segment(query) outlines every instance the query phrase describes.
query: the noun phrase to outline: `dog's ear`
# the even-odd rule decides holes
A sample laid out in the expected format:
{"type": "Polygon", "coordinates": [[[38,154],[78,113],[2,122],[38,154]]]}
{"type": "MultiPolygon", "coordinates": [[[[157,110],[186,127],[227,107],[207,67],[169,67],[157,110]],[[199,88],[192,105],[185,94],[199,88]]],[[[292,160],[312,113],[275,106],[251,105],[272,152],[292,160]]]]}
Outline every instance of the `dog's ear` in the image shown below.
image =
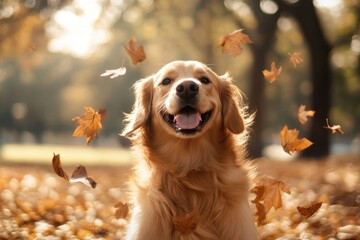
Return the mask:
{"type": "Polygon", "coordinates": [[[221,108],[222,113],[223,121],[226,128],[230,131],[235,134],[239,134],[243,132],[245,128],[244,120],[242,116],[242,112],[239,104],[242,100],[241,94],[238,88],[234,85],[233,85],[231,77],[227,74],[222,75],[224,76],[220,76],[221,88],[221,92],[220,92],[222,104],[222,110],[221,108]]]}
{"type": "Polygon", "coordinates": [[[126,124],[124,129],[121,134],[122,136],[130,138],[133,133],[140,128],[146,124],[150,116],[151,112],[152,101],[153,89],[153,76],[143,79],[137,81],[133,86],[135,94],[135,100],[131,114],[126,114],[124,122],[126,124]]]}

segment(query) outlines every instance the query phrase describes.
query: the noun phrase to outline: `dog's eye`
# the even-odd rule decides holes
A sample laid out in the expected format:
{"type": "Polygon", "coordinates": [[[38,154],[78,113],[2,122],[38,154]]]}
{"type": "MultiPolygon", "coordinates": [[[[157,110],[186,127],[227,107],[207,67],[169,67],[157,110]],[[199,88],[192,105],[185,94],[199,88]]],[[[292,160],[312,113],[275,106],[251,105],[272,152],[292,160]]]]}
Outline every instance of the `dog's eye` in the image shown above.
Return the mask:
{"type": "Polygon", "coordinates": [[[173,81],[171,79],[167,77],[168,78],[165,78],[163,79],[161,84],[163,85],[167,85],[171,83],[173,81]]]}
{"type": "Polygon", "coordinates": [[[206,77],[202,77],[199,79],[201,83],[205,84],[209,84],[210,82],[209,78],[206,77]]]}

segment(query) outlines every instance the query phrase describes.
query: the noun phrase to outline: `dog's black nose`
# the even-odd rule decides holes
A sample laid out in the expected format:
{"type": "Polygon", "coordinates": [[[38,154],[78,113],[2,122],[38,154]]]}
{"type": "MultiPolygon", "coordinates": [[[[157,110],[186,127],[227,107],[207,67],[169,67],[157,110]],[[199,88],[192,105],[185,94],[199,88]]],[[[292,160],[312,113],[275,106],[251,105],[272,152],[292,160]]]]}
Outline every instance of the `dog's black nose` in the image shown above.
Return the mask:
{"type": "Polygon", "coordinates": [[[187,99],[192,98],[198,94],[199,90],[199,86],[193,81],[184,81],[176,87],[176,94],[182,99],[187,99]]]}

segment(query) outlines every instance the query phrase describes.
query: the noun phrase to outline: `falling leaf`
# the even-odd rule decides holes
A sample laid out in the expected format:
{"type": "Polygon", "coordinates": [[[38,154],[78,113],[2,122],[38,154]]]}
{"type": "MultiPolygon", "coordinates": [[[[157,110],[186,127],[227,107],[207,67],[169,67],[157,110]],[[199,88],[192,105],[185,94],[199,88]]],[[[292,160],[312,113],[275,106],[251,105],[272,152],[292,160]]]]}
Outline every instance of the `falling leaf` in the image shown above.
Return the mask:
{"type": "Polygon", "coordinates": [[[340,125],[336,125],[330,126],[327,118],[326,120],[327,126],[322,126],[326,129],[330,129],[332,132],[332,134],[335,134],[337,132],[341,134],[344,134],[344,132],[341,127],[340,125]]]}
{"type": "Polygon", "coordinates": [[[69,182],[73,183],[78,182],[80,182],[84,184],[93,188],[96,188],[97,184],[91,177],[88,177],[87,172],[84,166],[80,165],[74,170],[74,171],[70,179],[69,178],[69,182]]]}
{"type": "Polygon", "coordinates": [[[256,195],[256,198],[252,201],[255,205],[257,209],[258,223],[260,225],[266,217],[266,215],[272,207],[276,210],[282,207],[282,200],[281,193],[284,192],[290,194],[291,192],[288,186],[284,182],[267,177],[264,177],[256,180],[256,186],[250,191],[256,195]]]}
{"type": "Polygon", "coordinates": [[[102,128],[102,126],[101,122],[107,110],[103,109],[99,109],[96,113],[93,108],[89,107],[85,107],[85,113],[80,117],[76,117],[71,120],[79,124],[77,128],[73,131],[73,136],[78,137],[80,137],[86,135],[86,144],[89,145],[89,144],[92,139],[93,138],[97,136],[97,130],[102,128]]]}
{"type": "Polygon", "coordinates": [[[299,139],[298,137],[299,131],[296,129],[289,130],[287,125],[285,125],[281,131],[280,133],[282,148],[283,146],[284,151],[290,154],[295,151],[301,151],[307,148],[313,144],[312,142],[305,138],[299,139]]]}
{"type": "Polygon", "coordinates": [[[266,218],[267,213],[265,212],[265,208],[263,204],[257,201],[252,203],[255,203],[256,209],[257,210],[256,214],[257,218],[257,222],[259,226],[263,224],[263,223],[266,218]]]}
{"type": "Polygon", "coordinates": [[[277,69],[274,61],[273,63],[272,61],[271,66],[271,71],[265,70],[267,69],[263,70],[263,74],[266,80],[270,83],[274,82],[279,76],[280,75],[282,71],[282,67],[281,66],[277,69]]]}
{"type": "Polygon", "coordinates": [[[286,192],[284,193],[290,194],[291,192],[289,186],[283,182],[282,181],[273,179],[269,177],[262,177],[264,178],[257,179],[257,185],[252,192],[254,192],[257,196],[255,200],[259,202],[263,200],[264,210],[267,214],[273,206],[275,210],[282,207],[282,203],[281,192],[286,192]]]}
{"type": "Polygon", "coordinates": [[[303,216],[305,220],[309,218],[315,213],[316,213],[321,206],[322,204],[322,202],[317,202],[319,203],[314,203],[312,204],[308,207],[303,207],[297,206],[297,209],[299,213],[303,216]]]}
{"type": "Polygon", "coordinates": [[[297,114],[298,119],[301,124],[305,124],[307,122],[308,118],[309,117],[313,117],[315,113],[315,111],[311,110],[306,111],[305,109],[305,105],[301,105],[298,111],[298,116],[297,114]]]}
{"type": "Polygon", "coordinates": [[[256,213],[257,217],[257,221],[258,225],[262,225],[264,220],[266,219],[266,216],[267,212],[265,212],[265,208],[264,204],[259,201],[262,201],[263,203],[263,197],[265,189],[265,187],[263,186],[256,186],[250,190],[250,191],[256,195],[256,198],[253,200],[251,201],[255,204],[257,211],[256,213]]]}
{"type": "Polygon", "coordinates": [[[63,169],[61,165],[60,156],[60,154],[55,154],[55,152],[52,160],[52,165],[54,170],[57,175],[63,178],[68,181],[69,181],[69,178],[65,171],[63,169]]]}
{"type": "Polygon", "coordinates": [[[295,52],[293,53],[288,53],[290,56],[290,61],[292,64],[295,69],[297,65],[303,62],[302,56],[301,52],[295,52]]]}
{"type": "Polygon", "coordinates": [[[119,67],[121,68],[110,70],[104,70],[106,71],[99,76],[103,76],[101,77],[105,76],[110,76],[111,79],[115,78],[119,76],[125,75],[126,71],[126,68],[124,67],[119,67]]]}
{"type": "Polygon", "coordinates": [[[124,45],[123,46],[128,54],[132,60],[132,63],[135,65],[139,63],[140,62],[144,61],[146,57],[144,49],[142,45],[136,48],[135,46],[136,44],[136,40],[134,37],[130,39],[129,44],[129,48],[124,45]]]}
{"type": "Polygon", "coordinates": [[[119,202],[113,206],[118,209],[116,210],[115,215],[116,219],[118,219],[122,218],[122,219],[126,218],[129,212],[129,208],[127,204],[125,202],[125,204],[121,202],[119,202]]]}
{"type": "Polygon", "coordinates": [[[248,35],[241,32],[244,30],[242,29],[238,30],[236,30],[230,34],[223,36],[219,39],[219,45],[222,49],[222,53],[227,52],[232,56],[235,57],[241,54],[242,50],[241,44],[245,44],[252,43],[252,42],[248,35]]]}
{"type": "Polygon", "coordinates": [[[175,226],[176,229],[183,234],[187,235],[188,234],[192,233],[196,228],[200,220],[200,215],[198,211],[195,210],[189,213],[184,216],[177,216],[173,218],[173,222],[175,226]]]}
{"type": "Polygon", "coordinates": [[[83,183],[84,184],[93,188],[96,188],[97,183],[90,177],[88,177],[87,172],[84,166],[80,165],[75,169],[70,179],[69,178],[67,174],[63,169],[61,165],[60,156],[60,154],[54,154],[52,161],[53,168],[56,174],[66,180],[72,183],[79,182],[83,183]]]}

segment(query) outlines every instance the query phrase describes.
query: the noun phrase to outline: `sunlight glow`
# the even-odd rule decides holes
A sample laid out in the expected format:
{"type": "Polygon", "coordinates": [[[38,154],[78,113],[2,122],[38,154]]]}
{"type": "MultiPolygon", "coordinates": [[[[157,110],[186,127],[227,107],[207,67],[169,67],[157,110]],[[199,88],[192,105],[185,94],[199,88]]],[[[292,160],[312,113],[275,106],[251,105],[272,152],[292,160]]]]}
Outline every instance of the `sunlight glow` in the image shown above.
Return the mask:
{"type": "Polygon", "coordinates": [[[288,31],[292,29],[293,27],[293,25],[290,19],[286,17],[280,17],[277,22],[277,24],[278,28],[282,31],[288,31]]]}
{"type": "Polygon", "coordinates": [[[354,53],[359,54],[360,54],[360,35],[354,35],[352,38],[351,45],[351,49],[354,53]]]}
{"type": "Polygon", "coordinates": [[[275,14],[278,10],[278,6],[274,1],[270,0],[262,0],[260,3],[260,7],[263,12],[267,14],[275,14]]]}
{"type": "Polygon", "coordinates": [[[334,9],[338,7],[342,4],[341,1],[342,0],[314,0],[314,4],[316,7],[323,8],[334,9]]]}
{"type": "Polygon", "coordinates": [[[46,30],[50,37],[50,40],[48,45],[48,49],[53,52],[62,52],[71,54],[74,56],[84,58],[89,57],[95,51],[98,46],[105,43],[109,40],[110,36],[108,29],[109,26],[101,26],[98,22],[102,9],[98,0],[74,0],[71,5],[65,7],[61,10],[55,13],[50,22],[46,27],[46,30]]]}

